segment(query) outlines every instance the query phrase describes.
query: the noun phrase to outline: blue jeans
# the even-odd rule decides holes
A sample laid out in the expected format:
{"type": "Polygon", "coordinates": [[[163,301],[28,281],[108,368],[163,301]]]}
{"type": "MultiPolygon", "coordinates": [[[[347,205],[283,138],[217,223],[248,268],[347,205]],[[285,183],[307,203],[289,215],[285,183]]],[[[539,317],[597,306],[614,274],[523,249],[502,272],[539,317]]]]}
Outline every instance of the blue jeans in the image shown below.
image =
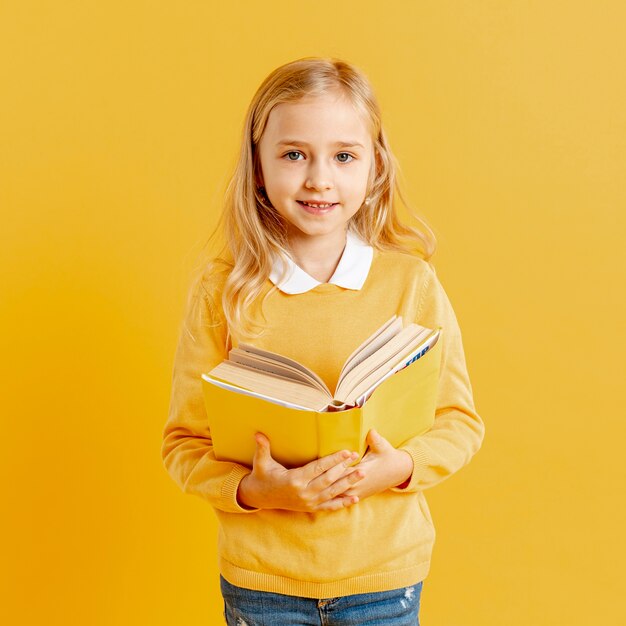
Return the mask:
{"type": "Polygon", "coordinates": [[[220,585],[225,607],[224,616],[228,626],[360,626],[364,625],[379,626],[419,626],[419,616],[420,600],[423,580],[414,586],[388,591],[350,595],[334,598],[314,599],[246,589],[231,584],[220,575],[220,585]]]}

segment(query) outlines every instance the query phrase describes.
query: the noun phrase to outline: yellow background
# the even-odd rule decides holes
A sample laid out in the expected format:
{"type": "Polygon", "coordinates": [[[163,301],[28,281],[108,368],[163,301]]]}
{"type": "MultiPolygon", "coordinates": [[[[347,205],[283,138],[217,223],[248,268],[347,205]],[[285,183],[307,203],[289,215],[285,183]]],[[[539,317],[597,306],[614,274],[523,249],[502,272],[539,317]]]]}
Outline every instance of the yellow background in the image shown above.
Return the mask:
{"type": "Polygon", "coordinates": [[[625,12],[621,1],[452,1],[182,2],[12,0],[0,3],[0,273],[3,539],[2,622],[17,625],[219,625],[221,621],[213,512],[202,499],[183,495],[164,470],[160,456],[161,435],[167,412],[172,359],[189,275],[213,226],[238,146],[244,112],[259,83],[274,67],[305,55],[338,56],[360,66],[372,80],[411,201],[434,228],[440,245],[434,260],[460,321],[477,407],[487,425],[483,448],[467,468],[427,493],[437,532],[432,568],[423,588],[421,618],[424,626],[625,624],[624,383],[626,157],[625,12]]]}

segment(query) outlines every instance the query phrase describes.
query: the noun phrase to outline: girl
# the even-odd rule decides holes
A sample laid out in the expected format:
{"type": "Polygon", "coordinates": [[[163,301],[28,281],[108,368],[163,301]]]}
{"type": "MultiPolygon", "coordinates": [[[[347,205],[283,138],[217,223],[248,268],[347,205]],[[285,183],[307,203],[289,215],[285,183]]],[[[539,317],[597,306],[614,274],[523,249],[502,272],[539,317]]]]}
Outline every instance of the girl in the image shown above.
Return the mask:
{"type": "Polygon", "coordinates": [[[466,465],[481,446],[485,427],[474,406],[459,327],[451,305],[429,260],[435,248],[433,232],[418,218],[420,229],[399,222],[392,197],[397,187],[395,162],[382,127],[380,109],[366,77],[356,68],[340,60],[308,57],[280,66],[263,81],[248,110],[240,156],[226,194],[225,208],[217,232],[225,233],[227,243],[220,256],[207,263],[191,290],[174,362],[170,410],[163,434],[162,455],[165,467],[184,492],[199,495],[213,506],[219,522],[218,549],[221,588],[227,624],[289,626],[297,624],[419,624],[420,592],[429,567],[436,532],[423,491],[438,484],[466,465]],[[395,448],[373,430],[368,433],[368,451],[356,465],[356,453],[346,449],[296,468],[285,468],[272,458],[271,441],[261,433],[256,434],[256,452],[252,467],[216,460],[201,391],[201,376],[227,357],[229,350],[243,341],[303,362],[334,389],[343,363],[358,345],[394,313],[427,327],[442,326],[442,358],[436,414],[433,429],[395,448]]]}

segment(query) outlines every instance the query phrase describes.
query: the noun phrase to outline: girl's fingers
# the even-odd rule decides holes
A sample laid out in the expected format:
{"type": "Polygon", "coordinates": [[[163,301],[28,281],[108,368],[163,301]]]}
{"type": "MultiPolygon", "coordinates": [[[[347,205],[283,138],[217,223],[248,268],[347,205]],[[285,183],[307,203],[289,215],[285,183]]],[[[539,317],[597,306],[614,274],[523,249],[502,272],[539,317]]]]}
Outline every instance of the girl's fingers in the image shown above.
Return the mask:
{"type": "MultiPolygon", "coordinates": [[[[332,500],[346,495],[345,492],[358,482],[363,479],[364,473],[357,469],[347,476],[335,482],[329,487],[320,493],[320,497],[324,500],[332,500]]],[[[354,496],[346,496],[350,497],[354,496]]]]}
{"type": "Polygon", "coordinates": [[[301,468],[304,473],[304,477],[311,481],[329,470],[333,468],[338,468],[342,471],[346,469],[357,457],[357,453],[343,450],[336,453],[312,461],[301,468]]]}
{"type": "Polygon", "coordinates": [[[272,457],[270,441],[266,436],[261,433],[257,433],[255,436],[256,447],[253,459],[253,467],[277,464],[277,462],[272,457]]]}
{"type": "Polygon", "coordinates": [[[314,478],[308,483],[308,487],[320,492],[323,491],[335,483],[342,478],[350,475],[355,469],[351,466],[358,457],[357,453],[352,452],[349,457],[342,462],[332,467],[314,478]]]}
{"type": "Polygon", "coordinates": [[[359,499],[358,496],[340,496],[333,499],[327,501],[318,506],[316,510],[323,510],[330,511],[337,510],[351,506],[354,504],[358,503],[359,499]]]}

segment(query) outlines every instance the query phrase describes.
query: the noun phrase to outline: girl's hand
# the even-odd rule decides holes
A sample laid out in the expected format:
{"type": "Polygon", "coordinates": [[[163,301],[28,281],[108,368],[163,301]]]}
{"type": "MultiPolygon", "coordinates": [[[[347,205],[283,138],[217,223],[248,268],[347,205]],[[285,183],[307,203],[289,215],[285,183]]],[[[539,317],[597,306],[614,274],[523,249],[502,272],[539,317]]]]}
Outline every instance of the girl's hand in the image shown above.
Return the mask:
{"type": "Polygon", "coordinates": [[[239,503],[244,507],[264,509],[284,509],[298,511],[329,511],[347,507],[358,502],[359,496],[354,494],[347,496],[343,493],[360,481],[364,475],[361,471],[345,471],[358,457],[358,453],[345,450],[318,459],[298,468],[288,469],[273,459],[271,455],[269,439],[261,433],[256,433],[256,449],[253,461],[252,473],[244,477],[240,483],[237,496],[239,503]]]}
{"type": "Polygon", "coordinates": [[[368,432],[367,441],[370,449],[363,457],[360,463],[354,466],[351,470],[363,473],[364,478],[345,492],[343,496],[356,496],[360,499],[379,493],[393,487],[397,487],[408,480],[413,470],[413,462],[411,456],[405,451],[394,448],[389,441],[372,429],[368,432]]]}

